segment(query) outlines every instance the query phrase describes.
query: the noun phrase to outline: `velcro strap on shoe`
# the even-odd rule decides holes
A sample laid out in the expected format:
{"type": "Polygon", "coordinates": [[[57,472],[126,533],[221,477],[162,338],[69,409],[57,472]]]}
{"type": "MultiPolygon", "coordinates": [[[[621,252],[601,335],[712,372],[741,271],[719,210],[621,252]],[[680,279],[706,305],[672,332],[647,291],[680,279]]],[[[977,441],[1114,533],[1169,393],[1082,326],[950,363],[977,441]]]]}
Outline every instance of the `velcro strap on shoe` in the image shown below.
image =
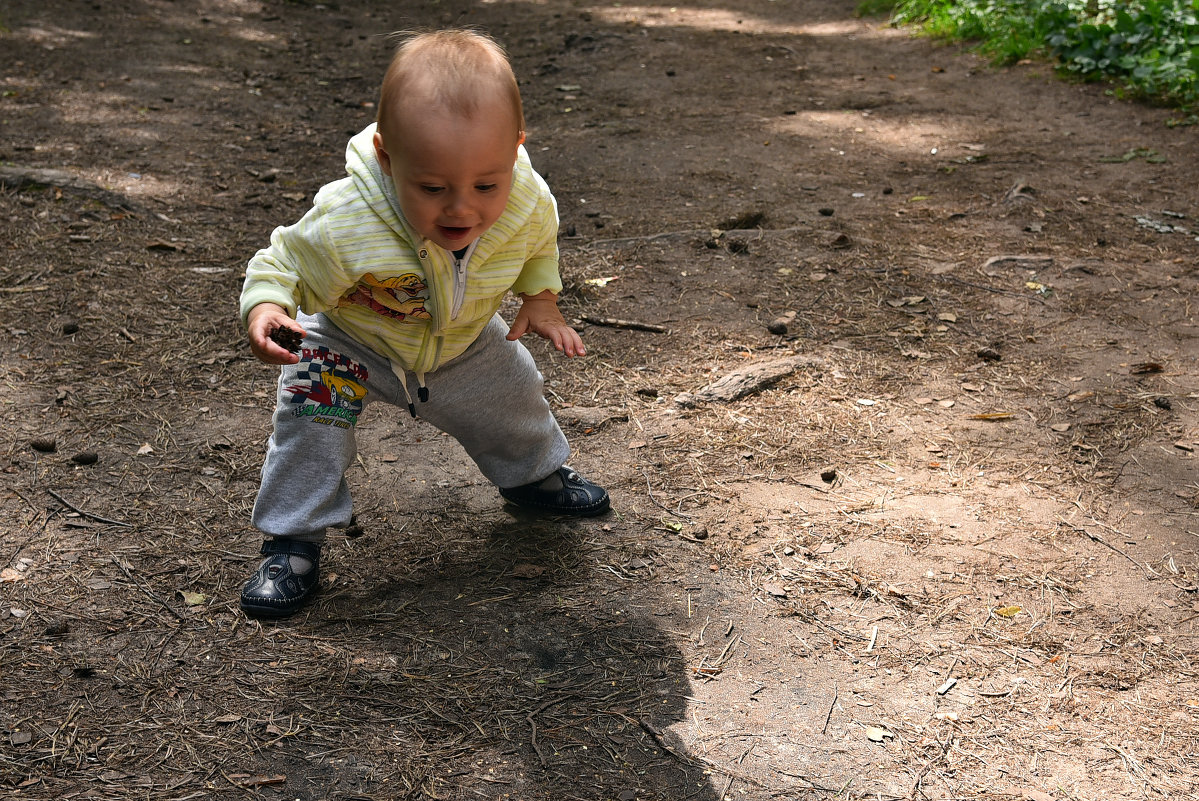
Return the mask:
{"type": "Polygon", "coordinates": [[[320,548],[319,544],[289,538],[265,539],[260,551],[261,555],[271,555],[282,554],[300,556],[314,562],[319,559],[320,548]]]}

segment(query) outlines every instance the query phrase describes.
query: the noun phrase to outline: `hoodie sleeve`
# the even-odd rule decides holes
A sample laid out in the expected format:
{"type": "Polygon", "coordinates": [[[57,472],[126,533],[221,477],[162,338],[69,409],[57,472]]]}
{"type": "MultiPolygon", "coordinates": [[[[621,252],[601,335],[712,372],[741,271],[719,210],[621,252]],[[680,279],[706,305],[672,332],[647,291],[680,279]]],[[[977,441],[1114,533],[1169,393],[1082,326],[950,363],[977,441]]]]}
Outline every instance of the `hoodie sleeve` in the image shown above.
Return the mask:
{"type": "Polygon", "coordinates": [[[324,217],[319,208],[314,208],[294,225],[277,227],[271,236],[271,244],[254,255],[248,263],[240,301],[240,314],[244,325],[251,309],[258,304],[269,302],[282,306],[294,317],[299,308],[311,314],[326,311],[336,303],[336,299],[350,283],[336,260],[336,249],[329,246],[324,217]]]}
{"type": "Polygon", "coordinates": [[[558,220],[556,201],[539,175],[532,173],[541,195],[530,219],[532,231],[529,242],[528,255],[520,274],[510,290],[516,294],[535,295],[547,289],[557,294],[563,289],[559,268],[559,249],[557,244],[558,220]]]}

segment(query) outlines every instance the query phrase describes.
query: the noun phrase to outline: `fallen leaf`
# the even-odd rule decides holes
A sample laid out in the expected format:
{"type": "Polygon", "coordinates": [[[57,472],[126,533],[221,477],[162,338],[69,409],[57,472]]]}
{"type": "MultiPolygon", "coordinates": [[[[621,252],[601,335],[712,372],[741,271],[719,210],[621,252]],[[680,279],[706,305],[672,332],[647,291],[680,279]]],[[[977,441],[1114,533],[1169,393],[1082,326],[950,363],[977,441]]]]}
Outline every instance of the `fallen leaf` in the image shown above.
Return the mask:
{"type": "Polygon", "coordinates": [[[223,715],[213,720],[214,723],[227,725],[238,722],[242,720],[242,716],[233,713],[224,715],[223,715]]]}
{"type": "Polygon", "coordinates": [[[148,443],[144,443],[146,444],[141,445],[137,451],[137,455],[146,455],[154,452],[153,447],[148,443]]]}
{"type": "Polygon", "coordinates": [[[202,604],[207,600],[207,596],[201,593],[186,591],[178,591],[178,595],[182,598],[185,603],[190,606],[194,606],[202,604]]]}
{"type": "Polygon", "coordinates": [[[894,737],[893,733],[880,727],[868,727],[866,730],[866,735],[872,742],[884,742],[886,739],[894,737]]]}
{"type": "Polygon", "coordinates": [[[628,448],[631,449],[637,449],[645,447],[648,443],[645,441],[637,440],[629,443],[628,448]]]}
{"type": "Polygon", "coordinates": [[[4,568],[0,573],[0,582],[16,582],[24,579],[24,574],[12,568],[4,568]]]}
{"type": "Polygon", "coordinates": [[[787,590],[783,587],[777,584],[769,583],[764,583],[763,588],[767,593],[775,597],[780,597],[784,598],[787,597],[787,590]]]}
{"type": "Polygon", "coordinates": [[[1061,433],[1068,431],[1071,428],[1071,424],[1067,423],[1058,423],[1050,426],[1051,430],[1061,433]]]}
{"type": "Polygon", "coordinates": [[[1093,391],[1085,390],[1083,391],[1075,392],[1067,396],[1067,401],[1075,402],[1088,399],[1094,397],[1096,393],[1093,391]]]}
{"type": "Polygon", "coordinates": [[[997,608],[994,613],[1006,618],[1011,618],[1018,614],[1022,611],[1022,607],[1015,605],[997,608]]]}

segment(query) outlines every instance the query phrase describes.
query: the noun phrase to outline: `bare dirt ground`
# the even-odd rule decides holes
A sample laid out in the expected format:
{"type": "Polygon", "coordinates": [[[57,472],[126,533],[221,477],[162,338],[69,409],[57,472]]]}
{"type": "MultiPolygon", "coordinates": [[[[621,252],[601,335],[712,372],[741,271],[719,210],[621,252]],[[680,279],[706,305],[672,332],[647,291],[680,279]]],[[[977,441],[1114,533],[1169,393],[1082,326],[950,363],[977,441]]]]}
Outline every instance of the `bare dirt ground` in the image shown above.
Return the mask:
{"type": "Polygon", "coordinates": [[[0,7],[0,310],[5,422],[0,528],[0,796],[13,799],[594,799],[598,801],[816,799],[1199,799],[1199,520],[1196,319],[1199,190],[1197,133],[1163,110],[1113,100],[1101,87],[1063,84],[1043,64],[1001,69],[855,14],[845,0],[688,0],[664,6],[535,0],[408,2],[241,0],[9,0],[0,7]],[[330,542],[325,591],[311,610],[279,625],[248,621],[236,608],[236,591],[257,560],[258,535],[247,524],[268,429],[275,371],[252,360],[235,316],[243,265],[275,226],[298,218],[319,186],[340,175],[345,138],[369,122],[391,30],[461,24],[483,27],[509,46],[526,95],[530,151],[561,204],[566,314],[578,320],[591,355],[569,363],[532,341],[581,470],[611,488],[614,513],[582,523],[528,518],[505,507],[452,441],[398,413],[367,415],[352,479],[363,536],[330,542]]]}

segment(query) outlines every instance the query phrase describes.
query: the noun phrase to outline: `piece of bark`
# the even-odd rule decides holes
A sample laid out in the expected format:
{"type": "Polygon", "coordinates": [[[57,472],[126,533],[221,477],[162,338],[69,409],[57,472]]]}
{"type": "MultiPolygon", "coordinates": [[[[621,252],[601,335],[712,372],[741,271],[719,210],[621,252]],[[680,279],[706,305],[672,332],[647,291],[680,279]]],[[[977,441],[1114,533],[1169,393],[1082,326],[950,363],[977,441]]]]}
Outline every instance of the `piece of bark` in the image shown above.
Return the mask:
{"type": "Polygon", "coordinates": [[[818,366],[823,363],[819,358],[805,355],[797,355],[753,364],[727,374],[693,393],[683,393],[675,397],[675,403],[685,407],[690,407],[702,402],[729,402],[761,391],[773,385],[783,378],[805,367],[809,368],[818,366]]]}

